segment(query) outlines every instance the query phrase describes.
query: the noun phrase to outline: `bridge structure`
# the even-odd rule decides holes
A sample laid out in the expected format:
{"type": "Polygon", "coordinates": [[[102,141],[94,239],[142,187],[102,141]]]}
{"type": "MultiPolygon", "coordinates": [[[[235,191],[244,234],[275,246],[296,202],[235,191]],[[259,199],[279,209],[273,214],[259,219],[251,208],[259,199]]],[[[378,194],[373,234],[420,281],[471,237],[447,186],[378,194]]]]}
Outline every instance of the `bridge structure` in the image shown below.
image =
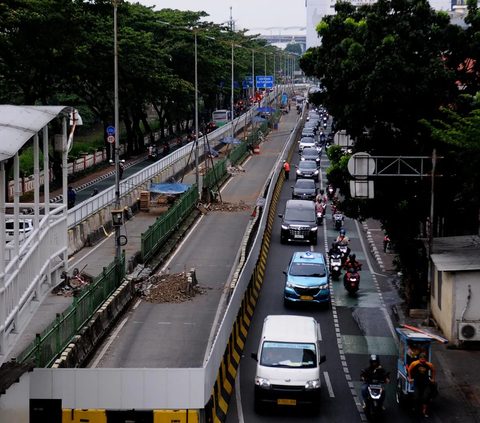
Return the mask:
{"type": "Polygon", "coordinates": [[[286,43],[296,43],[300,44],[302,49],[302,53],[306,51],[306,34],[294,34],[282,33],[282,31],[290,31],[294,30],[299,32],[306,31],[306,27],[268,27],[263,28],[253,28],[248,31],[253,32],[259,30],[266,31],[270,31],[270,34],[260,34],[257,38],[265,39],[269,44],[286,43]],[[278,31],[278,34],[274,34],[273,31],[278,31]]]}

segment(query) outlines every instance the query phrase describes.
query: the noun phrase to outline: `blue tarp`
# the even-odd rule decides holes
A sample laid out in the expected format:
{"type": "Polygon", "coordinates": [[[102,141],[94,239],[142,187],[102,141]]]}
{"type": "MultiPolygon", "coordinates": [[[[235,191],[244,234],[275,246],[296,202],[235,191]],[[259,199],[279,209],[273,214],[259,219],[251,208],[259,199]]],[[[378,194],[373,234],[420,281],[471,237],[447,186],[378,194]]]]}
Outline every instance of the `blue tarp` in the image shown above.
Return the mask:
{"type": "Polygon", "coordinates": [[[192,185],[181,183],[153,183],[150,188],[150,192],[162,194],[179,194],[183,193],[188,190],[191,186],[192,185]]]}
{"type": "Polygon", "coordinates": [[[215,150],[212,148],[208,146],[207,147],[206,145],[205,152],[210,154],[214,157],[218,157],[219,155],[219,153],[215,150]]]}
{"type": "Polygon", "coordinates": [[[255,116],[252,120],[255,122],[264,122],[265,120],[265,119],[259,116],[255,116]]]}
{"type": "Polygon", "coordinates": [[[222,139],[220,139],[220,142],[227,144],[232,144],[233,141],[233,144],[240,144],[242,141],[238,139],[234,138],[233,138],[230,136],[222,139]]]}
{"type": "Polygon", "coordinates": [[[257,109],[256,108],[256,112],[267,113],[272,113],[276,110],[268,106],[263,106],[265,107],[261,107],[257,109]]]}

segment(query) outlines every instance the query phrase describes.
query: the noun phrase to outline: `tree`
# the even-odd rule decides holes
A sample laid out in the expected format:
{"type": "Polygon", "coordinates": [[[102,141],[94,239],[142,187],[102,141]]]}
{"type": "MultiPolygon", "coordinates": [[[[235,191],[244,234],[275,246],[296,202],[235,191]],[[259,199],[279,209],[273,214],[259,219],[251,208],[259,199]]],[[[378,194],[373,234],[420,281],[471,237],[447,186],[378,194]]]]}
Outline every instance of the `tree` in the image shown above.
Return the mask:
{"type": "Polygon", "coordinates": [[[300,44],[296,43],[290,43],[286,45],[285,50],[287,52],[293,53],[295,54],[302,55],[302,49],[300,44]]]}
{"type": "MultiPolygon", "coordinates": [[[[442,52],[449,51],[458,44],[462,31],[450,24],[448,15],[432,10],[427,1],[381,0],[375,4],[356,8],[347,2],[338,2],[335,7],[337,14],[325,17],[316,29],[322,38],[322,46],[309,50],[300,60],[301,67],[307,74],[321,79],[324,90],[311,96],[311,101],[325,106],[338,122],[337,128],[346,130],[355,140],[354,151],[365,151],[375,156],[400,156],[431,155],[433,148],[444,157],[438,173],[448,174],[449,165],[455,163],[451,147],[438,137],[433,137],[420,120],[435,121],[442,118],[440,107],[457,103],[458,91],[456,83],[458,76],[457,70],[449,67],[442,52]]],[[[345,157],[329,171],[329,176],[336,181],[345,197],[342,207],[349,216],[362,219],[370,217],[380,220],[395,245],[409,282],[406,287],[412,305],[417,304],[426,288],[424,268],[421,261],[421,245],[417,240],[421,224],[429,216],[430,200],[430,180],[426,178],[375,178],[375,199],[366,201],[351,198],[348,186],[350,176],[345,168],[345,157]]],[[[454,204],[454,193],[446,177],[435,183],[446,205],[454,204]]]]}

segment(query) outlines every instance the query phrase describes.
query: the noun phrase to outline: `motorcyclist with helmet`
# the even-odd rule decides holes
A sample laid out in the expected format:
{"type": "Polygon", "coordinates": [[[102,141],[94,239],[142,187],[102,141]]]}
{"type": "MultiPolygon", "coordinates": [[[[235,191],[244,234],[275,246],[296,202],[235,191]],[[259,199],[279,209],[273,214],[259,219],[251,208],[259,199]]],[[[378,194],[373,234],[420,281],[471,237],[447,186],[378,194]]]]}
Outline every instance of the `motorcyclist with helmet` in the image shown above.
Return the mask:
{"type": "MultiPolygon", "coordinates": [[[[360,379],[363,381],[362,390],[363,404],[363,408],[367,407],[366,406],[368,385],[373,382],[371,380],[385,381],[386,383],[390,383],[389,375],[381,365],[378,355],[372,353],[369,358],[369,365],[361,371],[360,379]]],[[[382,394],[382,403],[385,397],[385,389],[382,394]]]]}
{"type": "Polygon", "coordinates": [[[346,233],[345,229],[340,229],[339,235],[336,240],[337,243],[341,242],[345,242],[348,246],[350,242],[350,241],[348,237],[347,235],[346,237],[346,233]]]}
{"type": "Polygon", "coordinates": [[[331,258],[332,255],[337,253],[340,254],[340,251],[337,243],[333,241],[332,246],[328,253],[328,256],[331,258]]]}
{"type": "Polygon", "coordinates": [[[349,255],[349,257],[344,264],[344,268],[346,269],[350,269],[353,268],[357,270],[361,270],[361,268],[362,264],[356,259],[356,255],[353,253],[349,255]]]}
{"type": "Polygon", "coordinates": [[[324,189],[320,189],[319,194],[317,194],[316,199],[315,198],[316,203],[326,203],[327,201],[327,195],[326,197],[324,189]]]}

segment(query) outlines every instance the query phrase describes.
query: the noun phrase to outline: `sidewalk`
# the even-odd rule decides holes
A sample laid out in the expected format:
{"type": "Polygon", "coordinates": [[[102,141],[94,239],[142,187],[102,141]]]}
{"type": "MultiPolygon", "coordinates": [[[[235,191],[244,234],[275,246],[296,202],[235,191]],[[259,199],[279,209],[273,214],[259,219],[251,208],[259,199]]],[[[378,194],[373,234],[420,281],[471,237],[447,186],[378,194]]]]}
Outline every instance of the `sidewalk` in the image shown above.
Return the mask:
{"type": "MultiPolygon", "coordinates": [[[[432,362],[436,368],[436,378],[439,389],[439,396],[434,402],[430,416],[432,421],[472,423],[480,423],[480,380],[476,372],[479,368],[480,358],[480,351],[464,349],[458,349],[448,344],[442,344],[438,342],[432,342],[432,362]]],[[[394,280],[396,270],[393,262],[395,258],[394,252],[384,253],[383,248],[383,240],[384,234],[379,221],[369,219],[363,223],[363,228],[372,252],[380,268],[391,275],[390,281],[394,280]]],[[[399,327],[405,324],[423,329],[427,329],[433,333],[442,335],[441,331],[434,327],[424,327],[424,320],[410,317],[402,300],[398,297],[398,303],[393,306],[393,321],[395,326],[399,327]]]]}

